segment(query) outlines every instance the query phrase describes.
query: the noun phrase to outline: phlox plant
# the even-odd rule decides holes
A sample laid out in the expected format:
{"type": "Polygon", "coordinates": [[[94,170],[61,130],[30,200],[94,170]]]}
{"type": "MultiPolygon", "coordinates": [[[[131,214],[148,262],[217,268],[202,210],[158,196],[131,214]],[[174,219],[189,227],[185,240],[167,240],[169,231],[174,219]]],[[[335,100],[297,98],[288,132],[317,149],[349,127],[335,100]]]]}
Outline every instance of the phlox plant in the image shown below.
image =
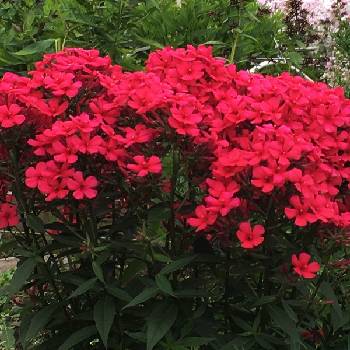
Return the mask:
{"type": "Polygon", "coordinates": [[[347,346],[350,323],[348,257],[350,214],[349,188],[350,168],[350,102],[341,88],[332,89],[323,83],[315,83],[285,73],[277,77],[238,71],[234,65],[213,57],[211,47],[188,47],[177,49],[169,47],[150,53],[144,71],[126,72],[95,50],[69,49],[45,56],[26,77],[7,72],[0,82],[0,129],[1,183],[0,226],[12,239],[3,243],[0,249],[10,248],[19,259],[18,266],[7,292],[20,312],[20,321],[15,333],[18,349],[223,349],[343,349],[347,346]]]}

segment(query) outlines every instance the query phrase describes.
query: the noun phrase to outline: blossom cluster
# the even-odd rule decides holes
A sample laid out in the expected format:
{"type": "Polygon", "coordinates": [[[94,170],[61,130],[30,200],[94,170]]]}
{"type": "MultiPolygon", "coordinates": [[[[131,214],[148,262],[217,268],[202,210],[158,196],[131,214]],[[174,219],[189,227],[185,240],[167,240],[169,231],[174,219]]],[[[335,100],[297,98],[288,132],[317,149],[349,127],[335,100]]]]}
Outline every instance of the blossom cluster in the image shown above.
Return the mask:
{"type": "MultiPolygon", "coordinates": [[[[210,47],[188,47],[178,49],[167,48],[151,53],[144,72],[123,72],[121,67],[112,64],[108,57],[100,57],[97,50],[67,49],[58,53],[45,55],[26,78],[7,72],[0,82],[0,132],[3,137],[0,152],[1,159],[7,161],[10,140],[21,138],[22,152],[20,161],[25,165],[25,184],[27,189],[49,202],[56,200],[87,201],[103,196],[106,189],[111,190],[113,179],[122,178],[130,189],[162,177],[165,182],[169,180],[162,171],[164,160],[170,153],[178,152],[180,159],[187,160],[186,170],[190,190],[195,189],[203,194],[194,198],[196,207],[192,215],[178,214],[184,225],[194,228],[198,233],[220,236],[235,232],[243,248],[252,249],[263,243],[267,229],[265,223],[267,213],[262,206],[272,201],[273,214],[282,220],[289,220],[300,227],[317,223],[341,228],[350,226],[349,180],[350,176],[350,101],[345,98],[342,88],[332,89],[322,83],[313,83],[285,73],[278,77],[267,76],[236,70],[235,65],[226,65],[224,60],[214,58],[210,47]]],[[[309,262],[302,256],[300,265],[293,257],[296,273],[303,275],[301,268],[309,262]]],[[[11,180],[4,176],[1,180],[4,194],[10,190],[11,180]]],[[[16,225],[15,220],[1,221],[2,226],[16,225]]],[[[316,265],[311,266],[310,274],[316,272],[316,265]]]]}

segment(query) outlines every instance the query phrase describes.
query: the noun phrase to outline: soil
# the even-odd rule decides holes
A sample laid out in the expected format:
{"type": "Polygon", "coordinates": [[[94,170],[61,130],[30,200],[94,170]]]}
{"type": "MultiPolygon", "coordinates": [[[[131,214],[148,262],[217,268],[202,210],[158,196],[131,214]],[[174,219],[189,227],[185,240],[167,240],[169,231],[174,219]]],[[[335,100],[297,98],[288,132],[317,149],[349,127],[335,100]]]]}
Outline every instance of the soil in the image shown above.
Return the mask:
{"type": "Polygon", "coordinates": [[[17,259],[15,258],[3,258],[5,259],[0,259],[0,273],[6,272],[12,268],[16,267],[17,261],[17,259]]]}

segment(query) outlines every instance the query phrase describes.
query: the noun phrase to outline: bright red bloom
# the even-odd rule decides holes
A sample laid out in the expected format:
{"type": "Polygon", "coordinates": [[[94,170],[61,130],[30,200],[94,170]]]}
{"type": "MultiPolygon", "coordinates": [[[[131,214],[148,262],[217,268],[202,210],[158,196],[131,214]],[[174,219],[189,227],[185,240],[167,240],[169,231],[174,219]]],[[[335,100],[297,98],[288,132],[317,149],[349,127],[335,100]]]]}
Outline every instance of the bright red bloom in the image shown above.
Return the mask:
{"type": "Polygon", "coordinates": [[[317,272],[320,270],[320,265],[316,262],[312,262],[310,263],[311,256],[305,252],[301,252],[298,257],[295,253],[292,256],[292,260],[293,270],[299,275],[307,279],[311,279],[315,277],[317,272]]]}
{"type": "Polygon", "coordinates": [[[25,184],[30,188],[37,188],[41,191],[43,191],[47,183],[47,177],[51,175],[47,168],[47,164],[44,162],[38,162],[35,167],[30,167],[26,170],[25,175],[25,184]]]}
{"type": "Polygon", "coordinates": [[[97,179],[93,176],[89,176],[85,179],[83,178],[83,174],[80,170],[74,173],[74,175],[67,181],[67,185],[69,189],[69,190],[73,191],[73,197],[76,199],[80,200],[86,198],[90,199],[95,198],[97,194],[97,190],[95,188],[97,187],[98,183],[97,179]]]}
{"type": "Polygon", "coordinates": [[[10,128],[16,125],[18,125],[22,124],[25,120],[25,116],[21,113],[22,109],[19,105],[15,104],[10,104],[9,106],[5,105],[0,105],[0,123],[1,127],[6,128],[10,128]]]}
{"type": "Polygon", "coordinates": [[[265,230],[263,226],[261,225],[256,225],[252,228],[250,223],[248,222],[243,222],[239,224],[239,229],[236,233],[237,237],[240,241],[243,248],[250,249],[254,248],[260,245],[264,240],[264,236],[265,230]]]}
{"type": "Polygon", "coordinates": [[[0,229],[18,225],[20,221],[19,218],[17,211],[16,206],[10,204],[4,203],[0,205],[0,229]]]}
{"type": "Polygon", "coordinates": [[[307,225],[308,223],[312,223],[316,221],[317,219],[315,215],[309,211],[309,207],[303,203],[302,204],[301,200],[299,196],[292,196],[290,199],[290,204],[294,207],[292,208],[285,208],[285,212],[286,216],[290,219],[295,218],[295,224],[302,227],[307,225]]]}
{"type": "Polygon", "coordinates": [[[134,156],[133,159],[135,163],[136,164],[128,164],[127,167],[130,170],[137,173],[137,176],[143,177],[149,174],[149,173],[153,173],[156,174],[161,172],[162,170],[162,166],[159,157],[155,156],[150,156],[152,157],[147,158],[143,156],[134,156]]]}
{"type": "Polygon", "coordinates": [[[229,192],[222,192],[217,198],[210,196],[205,197],[205,201],[207,205],[207,209],[216,213],[220,213],[222,216],[226,216],[232,209],[238,207],[240,204],[240,199],[238,198],[233,197],[233,194],[229,192]]]}
{"type": "Polygon", "coordinates": [[[197,207],[195,211],[196,217],[187,219],[188,224],[192,226],[192,227],[196,227],[196,231],[204,230],[205,229],[209,226],[214,224],[217,218],[217,214],[207,209],[204,205],[201,205],[197,207]]]}
{"type": "Polygon", "coordinates": [[[78,92],[82,84],[80,81],[73,82],[75,76],[71,73],[67,73],[59,72],[52,71],[52,73],[44,78],[43,82],[46,88],[52,90],[53,96],[61,96],[65,95],[71,98],[75,96],[78,92]]]}

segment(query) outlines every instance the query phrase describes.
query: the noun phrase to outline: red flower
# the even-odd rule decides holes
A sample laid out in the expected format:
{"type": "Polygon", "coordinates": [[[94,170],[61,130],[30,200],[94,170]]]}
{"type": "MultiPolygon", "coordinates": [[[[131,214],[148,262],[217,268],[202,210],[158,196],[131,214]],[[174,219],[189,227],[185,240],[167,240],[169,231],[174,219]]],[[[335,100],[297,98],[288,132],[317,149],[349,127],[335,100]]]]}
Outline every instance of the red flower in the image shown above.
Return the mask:
{"type": "Polygon", "coordinates": [[[251,249],[260,245],[264,240],[264,236],[265,230],[263,226],[261,225],[256,225],[252,228],[249,222],[243,222],[239,224],[239,229],[236,233],[237,236],[241,243],[242,248],[251,249]]]}
{"type": "Polygon", "coordinates": [[[128,169],[133,171],[137,173],[137,176],[143,177],[149,174],[150,173],[154,173],[156,174],[161,172],[162,170],[162,166],[159,157],[155,156],[151,156],[150,158],[146,158],[143,156],[134,156],[133,159],[134,160],[136,164],[128,164],[127,167],[128,169]]]}
{"type": "Polygon", "coordinates": [[[304,204],[302,204],[302,203],[299,196],[292,196],[290,199],[290,204],[294,207],[292,208],[285,208],[285,212],[286,216],[290,219],[295,217],[295,224],[302,227],[307,225],[308,223],[312,223],[316,221],[317,219],[315,215],[309,212],[309,207],[304,204]]]}
{"type": "Polygon", "coordinates": [[[207,209],[204,205],[201,205],[196,208],[195,212],[196,216],[195,218],[190,218],[187,220],[188,224],[192,226],[197,228],[196,231],[204,230],[205,229],[209,226],[215,223],[215,222],[217,218],[217,214],[207,209]]]}
{"type": "Polygon", "coordinates": [[[47,168],[47,164],[44,162],[38,162],[35,167],[30,167],[26,170],[25,175],[25,183],[27,187],[32,188],[37,188],[41,191],[43,192],[43,188],[46,186],[47,182],[47,178],[50,174],[50,173],[47,168]]]}
{"type": "Polygon", "coordinates": [[[69,190],[73,191],[73,197],[79,200],[84,198],[88,198],[91,199],[96,197],[97,193],[95,187],[97,187],[98,183],[97,179],[93,176],[88,176],[85,180],[83,177],[83,173],[80,171],[76,171],[78,172],[75,172],[72,178],[67,181],[67,183],[69,190]]]}
{"type": "Polygon", "coordinates": [[[4,105],[0,105],[0,123],[1,127],[6,128],[10,128],[16,125],[20,125],[21,124],[25,121],[25,117],[21,112],[21,107],[16,104],[11,104],[10,106],[4,105]]]}
{"type": "Polygon", "coordinates": [[[13,205],[5,203],[1,204],[0,205],[0,229],[1,229],[8,227],[15,226],[20,223],[19,222],[19,218],[16,207],[13,205]]]}
{"type": "Polygon", "coordinates": [[[292,265],[293,263],[295,273],[307,279],[311,279],[315,277],[317,272],[320,270],[320,266],[317,262],[313,262],[309,263],[311,258],[312,257],[308,254],[304,252],[303,252],[299,254],[299,257],[295,254],[292,255],[292,265]]]}

